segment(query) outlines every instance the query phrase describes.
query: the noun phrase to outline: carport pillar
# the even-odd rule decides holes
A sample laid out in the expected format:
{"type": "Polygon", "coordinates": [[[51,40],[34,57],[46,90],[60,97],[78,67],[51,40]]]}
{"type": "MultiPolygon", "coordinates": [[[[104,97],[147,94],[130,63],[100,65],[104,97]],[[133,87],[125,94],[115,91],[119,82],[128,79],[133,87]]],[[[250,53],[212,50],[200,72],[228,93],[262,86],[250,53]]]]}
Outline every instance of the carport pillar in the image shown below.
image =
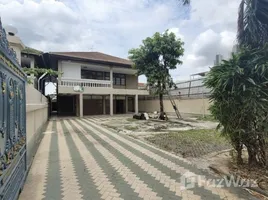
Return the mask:
{"type": "Polygon", "coordinates": [[[138,95],[136,93],[135,98],[135,113],[138,114],[138,95]]]}
{"type": "Polygon", "coordinates": [[[103,104],[102,102],[103,106],[103,115],[107,114],[106,113],[106,96],[103,96],[103,100],[102,98],[103,104]]]}
{"type": "Polygon", "coordinates": [[[125,105],[126,113],[128,113],[128,96],[126,96],[125,99],[125,105]]]}
{"type": "Polygon", "coordinates": [[[79,103],[80,111],[79,114],[80,112],[80,117],[83,117],[83,95],[81,92],[79,95],[79,103]]]}
{"type": "Polygon", "coordinates": [[[113,116],[113,94],[110,94],[110,115],[113,116]]]}

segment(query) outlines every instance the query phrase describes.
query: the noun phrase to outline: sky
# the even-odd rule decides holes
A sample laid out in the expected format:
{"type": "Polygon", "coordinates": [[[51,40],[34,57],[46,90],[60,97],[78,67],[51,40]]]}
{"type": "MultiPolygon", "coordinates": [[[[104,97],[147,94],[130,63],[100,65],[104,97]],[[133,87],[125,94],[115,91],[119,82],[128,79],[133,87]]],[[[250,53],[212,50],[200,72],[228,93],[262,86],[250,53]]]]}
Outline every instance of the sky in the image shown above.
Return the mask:
{"type": "MultiPolygon", "coordinates": [[[[174,70],[170,72],[175,81],[183,80],[187,80],[191,74],[206,71],[213,65],[216,54],[222,54],[224,58],[228,58],[236,41],[236,26],[238,7],[241,0],[191,0],[191,7],[183,7],[178,0],[0,0],[0,14],[3,24],[15,26],[18,30],[18,36],[21,38],[25,45],[45,52],[54,51],[97,51],[124,58],[127,58],[129,49],[138,47],[146,37],[151,36],[156,32],[163,32],[168,29],[174,33],[185,42],[184,48],[185,52],[182,58],[183,64],[179,66],[174,70]]],[[[145,82],[146,78],[140,77],[139,82],[145,82]]]]}

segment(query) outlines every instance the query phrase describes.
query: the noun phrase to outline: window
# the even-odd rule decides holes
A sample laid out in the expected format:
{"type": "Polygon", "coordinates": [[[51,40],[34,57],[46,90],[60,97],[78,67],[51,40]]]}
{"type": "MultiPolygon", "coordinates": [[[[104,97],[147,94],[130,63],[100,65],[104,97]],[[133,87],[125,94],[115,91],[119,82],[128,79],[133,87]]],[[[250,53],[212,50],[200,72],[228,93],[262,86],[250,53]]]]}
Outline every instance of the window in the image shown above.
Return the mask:
{"type": "Polygon", "coordinates": [[[84,79],[88,79],[103,80],[110,80],[110,74],[109,72],[93,71],[85,69],[81,69],[81,78],[84,79]]]}
{"type": "Polygon", "coordinates": [[[110,73],[109,72],[105,72],[104,75],[104,80],[110,80],[110,73]]]}
{"type": "Polygon", "coordinates": [[[113,76],[113,84],[116,85],[120,85],[125,86],[126,84],[126,78],[124,74],[118,74],[114,73],[113,76]]]}
{"type": "MultiPolygon", "coordinates": [[[[81,78],[84,79],[90,79],[101,80],[105,80],[109,81],[110,79],[110,72],[93,71],[85,69],[81,69],[81,78]]],[[[114,85],[125,86],[126,84],[126,76],[127,75],[123,74],[114,73],[113,76],[113,83],[114,85]]]]}

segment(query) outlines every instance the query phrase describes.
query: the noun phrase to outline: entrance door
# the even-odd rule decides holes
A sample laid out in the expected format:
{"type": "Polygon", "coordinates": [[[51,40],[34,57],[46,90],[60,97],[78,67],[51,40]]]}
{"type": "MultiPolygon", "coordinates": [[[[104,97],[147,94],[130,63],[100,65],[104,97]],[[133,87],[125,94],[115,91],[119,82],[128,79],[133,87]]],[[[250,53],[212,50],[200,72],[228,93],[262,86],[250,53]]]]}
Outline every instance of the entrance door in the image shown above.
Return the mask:
{"type": "Polygon", "coordinates": [[[124,112],[124,100],[116,100],[116,114],[123,114],[124,112]]]}

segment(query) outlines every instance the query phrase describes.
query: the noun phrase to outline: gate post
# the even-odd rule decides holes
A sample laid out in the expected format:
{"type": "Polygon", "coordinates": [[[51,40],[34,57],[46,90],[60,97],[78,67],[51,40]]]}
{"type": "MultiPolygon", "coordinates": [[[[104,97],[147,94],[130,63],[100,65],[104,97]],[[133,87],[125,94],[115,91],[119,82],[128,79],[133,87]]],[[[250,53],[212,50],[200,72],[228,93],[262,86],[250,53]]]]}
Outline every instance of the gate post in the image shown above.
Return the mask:
{"type": "Polygon", "coordinates": [[[16,53],[9,45],[5,31],[2,26],[1,19],[0,20],[0,200],[16,200],[23,185],[25,180],[27,170],[26,157],[26,97],[25,93],[26,77],[16,57],[16,53]]]}

